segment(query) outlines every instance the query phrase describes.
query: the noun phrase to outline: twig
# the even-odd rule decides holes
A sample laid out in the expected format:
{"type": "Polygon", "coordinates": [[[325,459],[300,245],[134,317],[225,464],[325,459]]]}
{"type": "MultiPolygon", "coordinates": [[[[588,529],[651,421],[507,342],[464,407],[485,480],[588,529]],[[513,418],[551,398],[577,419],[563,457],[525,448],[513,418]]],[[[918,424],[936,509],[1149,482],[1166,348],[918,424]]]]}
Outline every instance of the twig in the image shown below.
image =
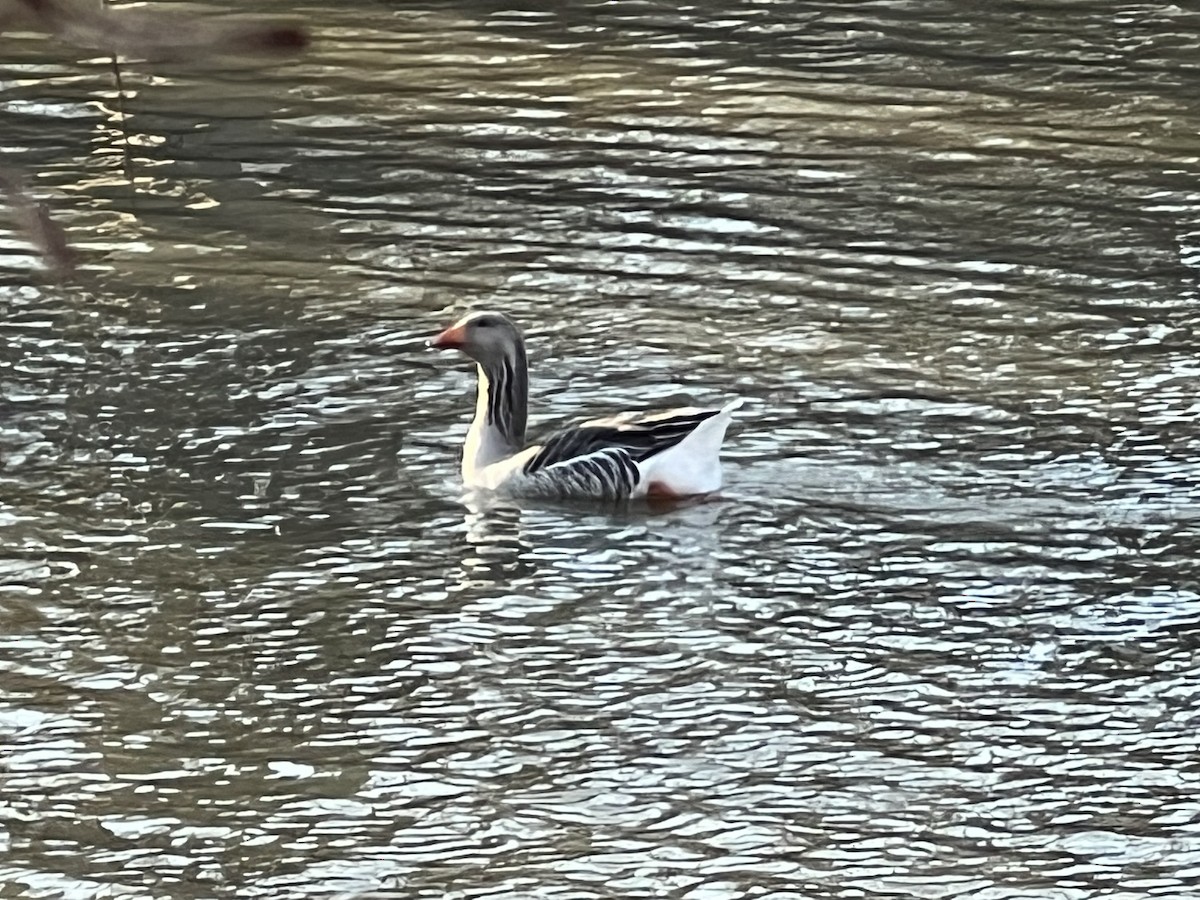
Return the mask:
{"type": "Polygon", "coordinates": [[[54,221],[45,205],[37,201],[29,194],[19,173],[7,168],[0,168],[0,189],[6,193],[18,228],[39,251],[49,268],[61,277],[73,273],[77,264],[77,254],[69,244],[64,229],[54,221]]]}

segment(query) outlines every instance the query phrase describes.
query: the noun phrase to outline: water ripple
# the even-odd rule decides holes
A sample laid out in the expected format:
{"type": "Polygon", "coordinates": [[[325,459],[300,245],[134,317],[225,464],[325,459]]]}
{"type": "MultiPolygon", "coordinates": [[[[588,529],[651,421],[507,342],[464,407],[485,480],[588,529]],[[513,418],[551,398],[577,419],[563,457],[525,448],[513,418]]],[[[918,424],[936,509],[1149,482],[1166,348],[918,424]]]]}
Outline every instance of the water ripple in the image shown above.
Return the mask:
{"type": "Polygon", "coordinates": [[[21,234],[0,220],[5,352],[0,359],[0,591],[1,879],[13,897],[845,898],[1185,898],[1197,890],[1194,783],[1197,488],[1195,292],[1197,205],[1192,33],[1180,10],[1076,3],[960,11],[882,2],[859,7],[738,1],[715,9],[597,3],[541,10],[341,7],[305,10],[319,38],[311,56],[278,67],[214,70],[123,64],[120,96],[108,61],[72,61],[43,41],[11,34],[0,99],[13,156],[83,254],[81,282],[47,284],[21,234]],[[671,512],[525,507],[461,497],[455,472],[470,403],[470,368],[424,350],[423,339],[465,306],[506,308],[529,332],[535,428],[609,410],[746,398],[729,443],[724,498],[671,512]]]}

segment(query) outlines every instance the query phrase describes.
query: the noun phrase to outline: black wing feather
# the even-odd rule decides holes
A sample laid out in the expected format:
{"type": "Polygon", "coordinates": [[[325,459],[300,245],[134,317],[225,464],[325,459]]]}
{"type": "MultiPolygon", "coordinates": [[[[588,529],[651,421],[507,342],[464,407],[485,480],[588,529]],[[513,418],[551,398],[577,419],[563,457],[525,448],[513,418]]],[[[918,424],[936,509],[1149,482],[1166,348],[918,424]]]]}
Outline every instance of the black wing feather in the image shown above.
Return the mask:
{"type": "Polygon", "coordinates": [[[587,423],[560,431],[550,436],[535,455],[525,464],[523,471],[527,476],[550,466],[609,450],[624,451],[634,462],[641,462],[677,444],[704,421],[717,414],[720,410],[703,410],[645,421],[622,424],[587,423]]]}

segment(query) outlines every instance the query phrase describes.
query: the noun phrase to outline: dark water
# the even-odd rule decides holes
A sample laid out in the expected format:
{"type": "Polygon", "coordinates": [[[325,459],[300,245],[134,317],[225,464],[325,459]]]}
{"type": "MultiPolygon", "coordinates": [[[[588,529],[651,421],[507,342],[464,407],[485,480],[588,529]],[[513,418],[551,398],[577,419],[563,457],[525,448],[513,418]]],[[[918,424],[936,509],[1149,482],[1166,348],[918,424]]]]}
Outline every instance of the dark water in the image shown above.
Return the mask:
{"type": "Polygon", "coordinates": [[[273,66],[125,66],[119,93],[107,59],[29,36],[0,37],[2,161],[24,169],[84,257],[78,277],[55,285],[9,219],[0,218],[0,898],[323,897],[1074,900],[1195,897],[1200,888],[1200,505],[1196,268],[1200,261],[1200,19],[1173,6],[1076,2],[569,4],[542,6],[344,3],[306,9],[319,42],[301,61],[273,66]],[[504,308],[530,332],[535,420],[745,396],[729,445],[725,499],[664,514],[475,505],[457,491],[457,453],[472,403],[466,366],[423,350],[422,339],[464,309],[504,308]]]}

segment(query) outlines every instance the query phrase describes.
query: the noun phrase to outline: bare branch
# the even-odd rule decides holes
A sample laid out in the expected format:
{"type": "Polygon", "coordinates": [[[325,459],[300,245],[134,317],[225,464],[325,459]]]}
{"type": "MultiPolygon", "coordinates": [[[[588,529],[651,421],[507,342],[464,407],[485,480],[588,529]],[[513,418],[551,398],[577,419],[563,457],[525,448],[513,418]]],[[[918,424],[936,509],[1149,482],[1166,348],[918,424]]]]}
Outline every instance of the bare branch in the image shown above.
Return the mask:
{"type": "MultiPolygon", "coordinates": [[[[222,21],[162,10],[114,10],[78,0],[10,0],[10,10],[24,13],[23,18],[28,25],[51,34],[73,45],[136,58],[159,60],[191,60],[223,55],[281,56],[301,52],[311,42],[308,32],[300,25],[276,22],[222,21]]],[[[0,30],[15,16],[0,7],[0,30]]]]}

